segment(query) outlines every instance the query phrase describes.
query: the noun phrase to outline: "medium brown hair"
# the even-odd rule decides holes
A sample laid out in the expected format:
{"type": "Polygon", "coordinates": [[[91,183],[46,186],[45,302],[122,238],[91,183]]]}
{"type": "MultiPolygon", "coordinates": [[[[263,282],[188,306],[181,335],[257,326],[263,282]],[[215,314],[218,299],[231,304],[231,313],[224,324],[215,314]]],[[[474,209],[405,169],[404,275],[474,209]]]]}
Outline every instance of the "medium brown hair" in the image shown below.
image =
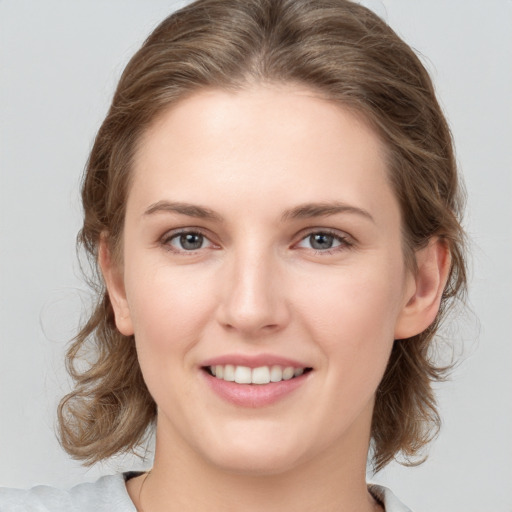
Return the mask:
{"type": "MultiPolygon", "coordinates": [[[[77,240],[96,266],[99,238],[106,235],[112,251],[118,256],[133,158],[142,135],[160,112],[201,88],[240,89],[252,82],[294,83],[314,89],[327,99],[361,114],[378,133],[387,149],[389,176],[401,208],[404,249],[409,266],[414,269],[414,251],[424,246],[434,236],[441,237],[451,253],[451,269],[436,321],[424,332],[409,339],[395,341],[385,374],[377,391],[372,426],[373,463],[377,470],[399,455],[410,464],[437,431],[440,423],[432,384],[443,378],[445,371],[432,357],[432,339],[448,306],[464,292],[466,281],[463,238],[461,224],[462,198],[449,128],[437,101],[429,75],[414,52],[378,17],[366,8],[346,0],[200,0],[171,15],[157,27],[127,65],[116,90],[111,107],[95,139],[83,180],[82,197],[85,222],[77,240]]],[[[156,406],[145,385],[140,371],[133,337],[125,337],[116,329],[112,307],[101,277],[97,271],[97,305],[67,353],[68,368],[76,388],[63,399],[59,407],[60,438],[65,450],[89,464],[138,446],[156,419],[156,406]],[[93,354],[95,359],[79,369],[76,363],[85,354],[93,354]]]]}

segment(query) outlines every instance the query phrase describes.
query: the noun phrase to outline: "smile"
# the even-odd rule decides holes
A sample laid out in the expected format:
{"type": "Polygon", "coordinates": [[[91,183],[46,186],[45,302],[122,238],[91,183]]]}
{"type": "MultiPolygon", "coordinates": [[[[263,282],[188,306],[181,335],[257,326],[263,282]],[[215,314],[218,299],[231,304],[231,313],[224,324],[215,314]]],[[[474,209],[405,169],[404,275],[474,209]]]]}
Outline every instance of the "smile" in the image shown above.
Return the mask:
{"type": "Polygon", "coordinates": [[[298,377],[311,370],[311,368],[275,365],[269,366],[261,366],[253,368],[246,366],[228,364],[224,365],[214,365],[205,367],[205,370],[211,375],[217,379],[229,382],[234,382],[238,384],[252,384],[263,385],[271,383],[276,383],[289,380],[298,377]]]}

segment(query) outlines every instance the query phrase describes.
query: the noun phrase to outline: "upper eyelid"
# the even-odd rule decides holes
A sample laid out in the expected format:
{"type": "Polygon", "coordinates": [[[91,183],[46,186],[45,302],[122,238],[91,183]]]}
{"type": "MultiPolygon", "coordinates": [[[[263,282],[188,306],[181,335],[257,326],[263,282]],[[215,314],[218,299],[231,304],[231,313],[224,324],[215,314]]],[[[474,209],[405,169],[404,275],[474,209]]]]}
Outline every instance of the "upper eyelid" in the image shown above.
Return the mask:
{"type": "Polygon", "coordinates": [[[313,228],[307,228],[303,230],[297,235],[298,241],[300,241],[309,236],[316,234],[327,234],[348,242],[356,243],[356,239],[351,235],[345,231],[340,230],[335,228],[327,228],[315,227],[313,228]]]}
{"type": "Polygon", "coordinates": [[[168,240],[176,236],[189,233],[194,234],[199,234],[211,241],[211,236],[208,231],[203,228],[193,226],[189,227],[176,228],[168,230],[160,237],[159,236],[160,240],[168,240]]]}

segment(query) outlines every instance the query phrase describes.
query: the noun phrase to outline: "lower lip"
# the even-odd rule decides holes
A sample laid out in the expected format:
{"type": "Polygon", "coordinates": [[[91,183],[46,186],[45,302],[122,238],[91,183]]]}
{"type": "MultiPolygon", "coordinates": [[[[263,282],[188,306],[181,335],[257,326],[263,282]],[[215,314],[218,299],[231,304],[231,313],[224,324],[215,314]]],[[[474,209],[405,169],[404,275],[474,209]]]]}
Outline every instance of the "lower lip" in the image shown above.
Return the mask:
{"type": "Polygon", "coordinates": [[[240,384],[219,379],[202,370],[208,384],[215,393],[224,400],[234,405],[242,407],[255,408],[269,406],[279,401],[292,393],[305,383],[311,372],[308,372],[300,376],[278,382],[272,382],[268,384],[240,384]]]}

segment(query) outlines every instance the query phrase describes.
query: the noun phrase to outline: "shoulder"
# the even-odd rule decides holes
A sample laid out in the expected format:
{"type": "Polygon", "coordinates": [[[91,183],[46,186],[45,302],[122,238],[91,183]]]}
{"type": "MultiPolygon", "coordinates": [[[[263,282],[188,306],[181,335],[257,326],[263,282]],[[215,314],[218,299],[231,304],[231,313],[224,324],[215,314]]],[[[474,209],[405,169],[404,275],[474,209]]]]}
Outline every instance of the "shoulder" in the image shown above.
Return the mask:
{"type": "Polygon", "coordinates": [[[0,488],[0,512],[137,512],[126,490],[125,477],[121,474],[102,477],[94,483],[82,483],[68,490],[64,490],[48,486],[37,486],[27,490],[0,488]]]}
{"type": "Polygon", "coordinates": [[[369,484],[368,488],[370,492],[384,507],[386,512],[412,512],[411,509],[404,505],[393,493],[390,489],[381,485],[373,484],[369,484]]]}

